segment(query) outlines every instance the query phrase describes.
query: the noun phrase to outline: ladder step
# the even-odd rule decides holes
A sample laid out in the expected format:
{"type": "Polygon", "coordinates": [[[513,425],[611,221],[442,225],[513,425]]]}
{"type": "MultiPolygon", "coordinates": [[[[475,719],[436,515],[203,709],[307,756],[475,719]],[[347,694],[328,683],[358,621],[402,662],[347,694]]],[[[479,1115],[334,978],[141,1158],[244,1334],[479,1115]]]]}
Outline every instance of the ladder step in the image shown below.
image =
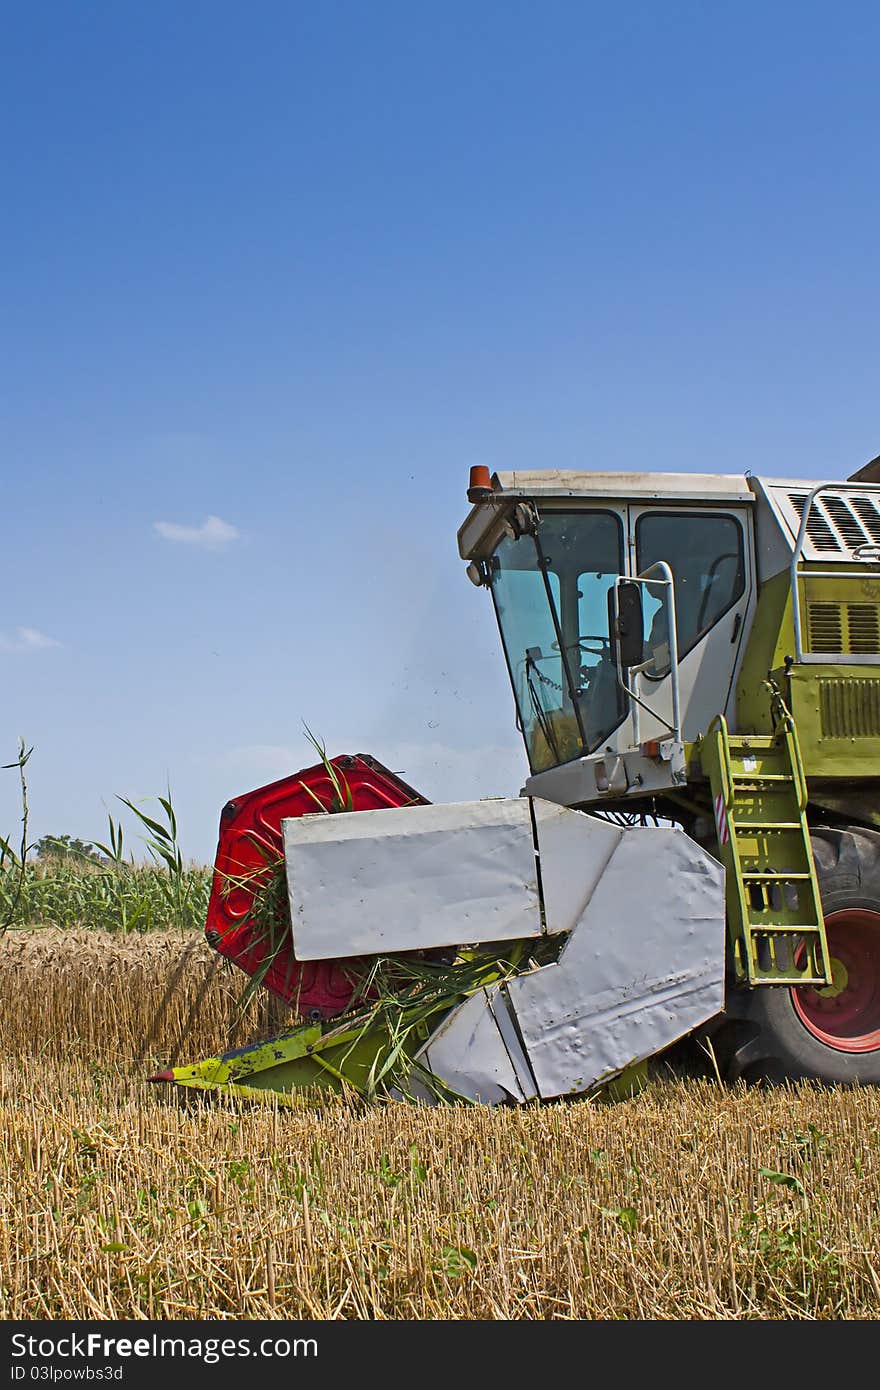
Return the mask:
{"type": "Polygon", "coordinates": [[[808,880],[812,877],[809,872],[751,871],[753,872],[742,872],[741,876],[744,881],[757,881],[786,882],[801,880],[808,880]]]}
{"type": "Polygon", "coordinates": [[[824,977],[815,975],[795,975],[778,973],[765,973],[761,971],[754,976],[757,981],[777,985],[800,986],[811,986],[824,987],[827,983],[824,977]]]}
{"type": "Polygon", "coordinates": [[[747,924],[749,933],[753,939],[758,935],[797,934],[808,936],[812,935],[821,936],[821,930],[816,924],[806,925],[802,924],[798,925],[765,923],[755,923],[751,922],[747,924]]]}
{"type": "Polygon", "coordinates": [[[782,773],[744,773],[731,772],[731,780],[738,784],[748,783],[756,785],[766,783],[786,783],[793,786],[795,781],[790,774],[782,773]]]}
{"type": "Polygon", "coordinates": [[[794,719],[774,708],[775,735],[729,737],[723,717],[718,720],[718,736],[708,743],[707,769],[715,803],[719,847],[733,890],[728,892],[727,911],[736,941],[736,973],[752,984],[806,986],[827,984],[831,978],[824,921],[813,865],[813,856],[803,800],[805,784],[794,719]],[[779,913],[789,920],[773,920],[779,913]]]}
{"type": "Polygon", "coordinates": [[[800,822],[744,822],[734,819],[734,826],[737,832],[749,833],[755,831],[801,831],[802,828],[800,822]]]}

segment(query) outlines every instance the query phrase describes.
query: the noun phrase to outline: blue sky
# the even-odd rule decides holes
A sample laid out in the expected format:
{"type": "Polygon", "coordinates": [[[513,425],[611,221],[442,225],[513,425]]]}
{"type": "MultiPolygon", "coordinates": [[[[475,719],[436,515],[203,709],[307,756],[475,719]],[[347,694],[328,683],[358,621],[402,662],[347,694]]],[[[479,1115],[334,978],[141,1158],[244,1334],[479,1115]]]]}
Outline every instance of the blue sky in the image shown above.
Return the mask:
{"type": "MultiPolygon", "coordinates": [[[[371,751],[436,800],[517,792],[526,768],[488,599],[467,582],[454,544],[470,466],[648,468],[842,477],[880,451],[877,243],[880,133],[876,80],[880,9],[870,4],[457,3],[50,3],[3,7],[0,448],[4,509],[0,638],[0,750],[13,758],[19,733],[36,747],[29,767],[33,832],[102,836],[116,792],[139,801],[172,786],[188,854],[212,858],[220,807],[229,796],[311,762],[303,720],[335,751],[371,751]]],[[[14,831],[18,812],[13,773],[0,779],[0,832],[14,831]]]]}

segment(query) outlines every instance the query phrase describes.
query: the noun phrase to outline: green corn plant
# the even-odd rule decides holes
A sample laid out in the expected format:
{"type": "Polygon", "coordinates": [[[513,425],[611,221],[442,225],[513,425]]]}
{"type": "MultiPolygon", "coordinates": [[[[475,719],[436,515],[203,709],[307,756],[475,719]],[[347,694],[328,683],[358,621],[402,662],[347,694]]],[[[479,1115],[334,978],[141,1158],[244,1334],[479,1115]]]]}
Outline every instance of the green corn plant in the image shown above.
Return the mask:
{"type": "Polygon", "coordinates": [[[158,799],[167,820],[165,825],[147,814],[126,797],[117,797],[137,818],[148,833],[144,838],[153,863],[149,865],[136,864],[132,855],[126,858],[123,825],[108,813],[108,842],[90,842],[104,857],[105,863],[97,874],[89,865],[89,872],[80,874],[80,882],[94,884],[89,900],[90,915],[102,919],[86,923],[129,931],[145,931],[155,926],[176,926],[183,930],[203,926],[210,881],[210,871],[203,867],[185,865],[179,846],[177,820],[169,794],[158,799]]]}
{"type": "MultiPolygon", "coordinates": [[[[50,846],[53,837],[46,837],[35,846],[28,844],[29,805],[25,768],[33,750],[20,740],[18,758],[3,770],[15,769],[19,772],[22,813],[21,843],[16,849],[10,837],[0,836],[0,937],[12,925],[80,926],[111,931],[144,931],[154,926],[177,925],[182,928],[200,928],[204,923],[212,873],[203,866],[185,865],[179,848],[177,820],[170,796],[158,798],[164,814],[165,824],[145,814],[124,798],[119,798],[132,810],[149,833],[147,843],[154,863],[143,865],[126,856],[122,824],[108,814],[108,840],[87,842],[102,858],[85,854],[40,855],[36,860],[27,858],[32,850],[50,846]]],[[[58,837],[61,846],[69,837],[58,837]]]]}
{"type": "MultiPolygon", "coordinates": [[[[164,923],[184,929],[203,925],[206,906],[206,886],[209,876],[203,871],[194,871],[185,864],[179,844],[177,819],[168,787],[166,796],[157,796],[165,823],[149,815],[131,800],[122,796],[117,797],[135,816],[147,833],[141,837],[158,872],[153,877],[160,896],[164,923]]],[[[111,816],[111,843],[109,855],[118,874],[122,863],[122,826],[114,826],[111,816]]],[[[129,925],[150,926],[151,920],[133,922],[129,925]]],[[[149,904],[144,901],[142,915],[149,910],[149,904]]],[[[95,846],[108,854],[107,847],[95,846]]]]}
{"type": "Polygon", "coordinates": [[[350,812],[354,809],[352,791],[345,776],[335,767],[328,756],[325,745],[304,722],[303,727],[308,740],[317,753],[330,781],[333,792],[330,808],[326,806],[311,788],[302,783],[300,784],[315,803],[319,811],[330,813],[350,812]]]}
{"type": "Polygon", "coordinates": [[[18,769],[22,807],[20,848],[17,855],[7,838],[0,837],[0,882],[5,890],[7,874],[11,875],[11,888],[3,893],[3,914],[0,920],[0,937],[4,934],[15,918],[25,887],[27,878],[28,826],[29,813],[25,767],[33,751],[33,746],[29,750],[24,739],[20,737],[18,757],[14,762],[4,766],[3,770],[18,769]]]}
{"type": "Polygon", "coordinates": [[[135,928],[147,929],[151,924],[150,904],[147,898],[133,898],[130,892],[132,872],[135,866],[125,862],[123,828],[108,812],[109,834],[109,845],[98,842],[92,842],[97,850],[104,855],[109,865],[102,875],[111,907],[112,915],[116,917],[124,934],[135,928]]]}

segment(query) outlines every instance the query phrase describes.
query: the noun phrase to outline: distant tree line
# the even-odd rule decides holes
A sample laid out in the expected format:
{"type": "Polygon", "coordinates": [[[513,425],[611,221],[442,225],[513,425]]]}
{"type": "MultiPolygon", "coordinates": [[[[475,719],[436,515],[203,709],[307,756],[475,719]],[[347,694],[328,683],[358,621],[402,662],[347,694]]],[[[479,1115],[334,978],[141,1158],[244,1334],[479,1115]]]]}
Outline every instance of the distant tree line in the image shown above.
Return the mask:
{"type": "Polygon", "coordinates": [[[98,864],[106,863],[105,859],[92,844],[65,833],[60,835],[45,835],[35,843],[34,849],[38,859],[44,862],[51,860],[73,860],[98,864]]]}

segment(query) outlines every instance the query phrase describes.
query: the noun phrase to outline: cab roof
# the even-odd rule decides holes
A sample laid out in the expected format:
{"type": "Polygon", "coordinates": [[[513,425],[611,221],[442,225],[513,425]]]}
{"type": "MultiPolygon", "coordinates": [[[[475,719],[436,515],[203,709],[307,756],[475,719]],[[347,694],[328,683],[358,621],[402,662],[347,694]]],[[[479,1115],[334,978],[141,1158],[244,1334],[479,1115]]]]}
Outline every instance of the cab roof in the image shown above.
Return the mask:
{"type": "Polygon", "coordinates": [[[661,499],[713,504],[754,503],[754,495],[744,475],[631,471],[614,472],[547,469],[496,472],[491,479],[492,495],[475,505],[458,532],[459,551],[462,558],[468,559],[494,544],[499,515],[506,503],[532,499],[550,503],[574,499],[586,501],[606,499],[651,501],[661,499]]]}
{"type": "Polygon", "coordinates": [[[748,500],[751,496],[748,480],[742,475],[632,471],[611,472],[550,469],[546,470],[523,470],[495,473],[492,479],[493,490],[507,495],[525,498],[535,496],[584,497],[622,496],[650,499],[663,497],[696,500],[727,501],[748,500]]]}

